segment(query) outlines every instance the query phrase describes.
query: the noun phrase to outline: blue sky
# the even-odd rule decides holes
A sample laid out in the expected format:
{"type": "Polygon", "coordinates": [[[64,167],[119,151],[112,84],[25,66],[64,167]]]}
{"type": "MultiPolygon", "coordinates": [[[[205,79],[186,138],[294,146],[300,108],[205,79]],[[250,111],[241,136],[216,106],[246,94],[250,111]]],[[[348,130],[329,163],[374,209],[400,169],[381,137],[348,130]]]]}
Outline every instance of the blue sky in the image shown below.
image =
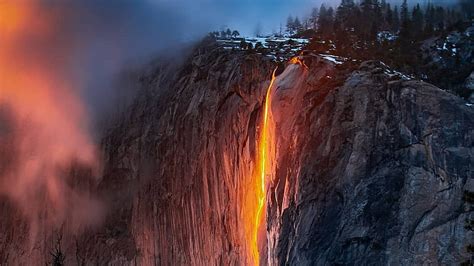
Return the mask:
{"type": "MultiPolygon", "coordinates": [[[[223,26],[227,26],[239,29],[243,33],[247,35],[252,35],[259,24],[267,34],[273,31],[278,31],[280,22],[284,25],[289,14],[296,16],[302,16],[309,15],[313,7],[319,7],[323,3],[327,5],[337,6],[341,0],[238,0],[147,0],[159,9],[165,6],[172,8],[185,17],[199,30],[203,28],[207,29],[216,28],[218,29],[223,26]]],[[[457,0],[431,0],[433,2],[452,3],[457,0]]],[[[386,0],[399,5],[403,0],[386,0]]],[[[420,3],[425,3],[429,0],[419,0],[420,3]]],[[[408,0],[409,4],[417,2],[412,0],[408,0]]]]}
{"type": "Polygon", "coordinates": [[[223,26],[227,26],[238,29],[244,34],[248,35],[253,34],[257,25],[261,26],[265,32],[270,33],[274,30],[278,30],[280,22],[285,24],[286,19],[289,14],[301,16],[310,13],[312,7],[318,7],[324,2],[329,4],[333,4],[339,2],[339,0],[326,1],[318,0],[261,0],[257,1],[245,0],[205,0],[189,1],[180,0],[176,1],[158,0],[150,0],[156,7],[161,8],[167,3],[173,6],[186,17],[194,21],[194,25],[199,25],[207,29],[219,29],[223,26]]]}

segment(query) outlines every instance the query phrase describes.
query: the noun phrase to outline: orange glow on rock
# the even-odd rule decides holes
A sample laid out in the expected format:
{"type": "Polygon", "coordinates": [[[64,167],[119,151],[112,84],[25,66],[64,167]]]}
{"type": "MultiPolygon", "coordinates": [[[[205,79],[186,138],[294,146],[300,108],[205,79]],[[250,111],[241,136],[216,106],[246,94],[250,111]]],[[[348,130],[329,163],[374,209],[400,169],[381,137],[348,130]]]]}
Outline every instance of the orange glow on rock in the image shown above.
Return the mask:
{"type": "Polygon", "coordinates": [[[289,62],[291,64],[297,64],[301,66],[305,69],[307,70],[308,68],[306,64],[301,60],[299,56],[294,56],[296,57],[291,58],[289,62]]]}
{"type": "MultiPolygon", "coordinates": [[[[265,219],[265,212],[267,188],[267,184],[271,181],[269,178],[275,153],[275,127],[271,108],[272,104],[272,96],[274,84],[276,81],[276,74],[277,68],[275,68],[269,85],[266,91],[263,114],[261,121],[258,142],[258,148],[257,152],[256,165],[251,183],[250,188],[247,192],[246,203],[244,210],[245,222],[245,235],[248,246],[250,262],[256,265],[260,265],[261,255],[263,237],[267,234],[262,230],[266,229],[265,219]]],[[[307,66],[300,57],[296,56],[289,60],[289,64],[293,64],[300,65],[304,71],[308,70],[307,66]]]]}
{"type": "Polygon", "coordinates": [[[269,85],[266,91],[263,114],[260,126],[260,132],[258,140],[258,150],[256,168],[254,171],[254,177],[252,183],[253,188],[249,191],[247,196],[246,223],[246,237],[249,248],[249,255],[254,265],[260,265],[260,247],[261,240],[259,237],[264,222],[266,199],[266,187],[268,181],[266,177],[269,171],[269,167],[271,164],[271,154],[269,154],[272,150],[271,145],[273,135],[271,121],[271,97],[272,91],[276,77],[276,69],[272,72],[272,77],[269,85]]]}

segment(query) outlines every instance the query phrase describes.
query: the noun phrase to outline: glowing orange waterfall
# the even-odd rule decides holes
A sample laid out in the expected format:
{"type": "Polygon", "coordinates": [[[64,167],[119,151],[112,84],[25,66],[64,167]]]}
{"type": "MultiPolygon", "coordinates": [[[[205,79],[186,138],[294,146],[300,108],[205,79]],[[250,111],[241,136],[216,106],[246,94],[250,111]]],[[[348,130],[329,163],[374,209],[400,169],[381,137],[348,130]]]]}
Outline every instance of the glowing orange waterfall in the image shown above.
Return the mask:
{"type": "MultiPolygon", "coordinates": [[[[277,68],[275,68],[269,85],[267,89],[264,104],[263,115],[261,120],[258,140],[257,151],[256,165],[245,192],[245,202],[243,208],[243,216],[247,254],[247,264],[260,265],[260,253],[264,239],[265,213],[267,186],[270,180],[268,178],[271,171],[272,162],[275,154],[274,139],[274,127],[271,110],[273,89],[276,78],[276,72],[277,68]]],[[[304,72],[308,70],[307,65],[303,62],[301,58],[297,56],[290,59],[288,63],[294,65],[300,65],[304,72]]]]}
{"type": "Polygon", "coordinates": [[[247,204],[253,208],[254,208],[254,215],[246,214],[250,220],[246,219],[247,223],[246,236],[250,250],[250,255],[255,265],[260,265],[259,238],[259,234],[261,226],[264,220],[264,211],[266,200],[266,185],[267,183],[266,176],[268,172],[269,160],[269,153],[271,138],[271,133],[269,127],[269,121],[271,116],[271,112],[270,108],[271,104],[271,95],[276,73],[276,68],[272,74],[271,81],[267,89],[264,105],[264,110],[261,125],[261,129],[259,137],[258,146],[257,162],[252,183],[256,186],[253,191],[254,195],[249,195],[247,198],[247,204]]]}
{"type": "Polygon", "coordinates": [[[308,70],[308,66],[301,60],[299,56],[294,56],[296,57],[291,58],[289,62],[291,64],[295,64],[299,65],[305,69],[306,70],[308,70]]]}

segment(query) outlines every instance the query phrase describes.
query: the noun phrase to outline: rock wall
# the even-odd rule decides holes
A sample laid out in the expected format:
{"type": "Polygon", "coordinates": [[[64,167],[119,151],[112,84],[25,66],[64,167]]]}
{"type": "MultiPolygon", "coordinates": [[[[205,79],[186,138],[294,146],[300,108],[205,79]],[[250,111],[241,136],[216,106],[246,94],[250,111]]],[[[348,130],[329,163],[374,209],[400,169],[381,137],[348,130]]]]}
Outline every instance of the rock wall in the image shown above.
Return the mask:
{"type": "MultiPolygon", "coordinates": [[[[464,220],[474,214],[462,202],[462,193],[474,175],[474,109],[459,98],[426,83],[408,79],[375,62],[337,64],[316,55],[306,55],[303,60],[308,67],[289,65],[276,79],[271,108],[274,126],[274,154],[267,193],[267,247],[261,264],[282,265],[370,264],[455,264],[467,258],[465,247],[472,236],[464,228],[464,220]]],[[[245,198],[252,186],[262,103],[275,64],[256,54],[222,50],[209,43],[198,48],[181,64],[161,64],[142,76],[143,85],[135,102],[103,139],[102,144],[105,164],[101,181],[96,190],[109,210],[105,222],[99,228],[91,228],[79,235],[65,234],[62,247],[68,265],[249,265],[245,232],[245,198]]],[[[0,220],[2,226],[0,262],[7,265],[30,261],[31,250],[25,250],[22,237],[26,229],[18,229],[16,220],[22,220],[6,202],[0,207],[5,214],[0,220]]],[[[43,262],[50,261],[51,234],[42,239],[43,262]]]]}
{"type": "MultiPolygon", "coordinates": [[[[473,236],[464,228],[466,217],[473,217],[472,209],[466,208],[462,198],[467,182],[472,182],[474,161],[474,108],[461,99],[429,84],[392,74],[382,63],[365,62],[341,84],[325,85],[326,79],[338,79],[324,68],[311,66],[304,83],[295,87],[293,82],[281,83],[280,91],[297,90],[289,97],[281,93],[280,101],[274,100],[274,110],[290,104],[295,111],[290,112],[293,123],[290,127],[281,126],[282,132],[276,135],[288,137],[279,148],[276,176],[271,192],[273,196],[270,205],[268,223],[274,236],[270,246],[272,264],[285,265],[415,265],[424,264],[437,265],[456,264],[470,257],[465,248],[473,236]]],[[[291,72],[286,78],[291,79],[291,72]]]]}
{"type": "MultiPolygon", "coordinates": [[[[113,186],[125,193],[113,194],[109,202],[121,202],[109,219],[108,227],[117,227],[117,235],[108,235],[106,242],[110,243],[108,259],[122,263],[126,261],[142,265],[247,265],[252,262],[248,255],[244,232],[246,215],[244,205],[246,193],[251,189],[255,160],[258,124],[262,102],[273,68],[273,63],[261,60],[261,56],[222,50],[212,46],[198,48],[186,63],[171,70],[165,67],[149,74],[145,80],[146,88],[121,124],[104,139],[104,153],[106,157],[106,167],[102,188],[109,192],[113,186]],[[123,246],[129,246],[129,256],[116,254],[123,246]],[[122,220],[119,224],[117,213],[121,213],[122,220]],[[123,194],[131,196],[124,199],[123,194]]],[[[95,258],[101,254],[93,253],[84,256],[95,258]]]]}

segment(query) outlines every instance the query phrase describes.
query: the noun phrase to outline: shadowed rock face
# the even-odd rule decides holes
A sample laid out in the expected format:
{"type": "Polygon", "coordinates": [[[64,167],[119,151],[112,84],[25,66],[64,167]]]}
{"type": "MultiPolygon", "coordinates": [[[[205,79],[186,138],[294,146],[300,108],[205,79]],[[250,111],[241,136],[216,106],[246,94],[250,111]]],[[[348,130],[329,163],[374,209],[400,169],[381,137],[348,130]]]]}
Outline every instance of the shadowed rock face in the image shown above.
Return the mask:
{"type": "MultiPolygon", "coordinates": [[[[297,89],[305,91],[293,105],[298,109],[290,120],[297,121],[286,134],[298,139],[292,143],[291,153],[282,152],[278,164],[276,184],[272,190],[275,194],[268,221],[271,226],[279,228],[273,249],[274,260],[282,265],[373,264],[455,264],[469,257],[464,248],[472,237],[464,228],[465,220],[473,211],[465,209],[462,197],[467,181],[473,177],[474,156],[474,108],[465,105],[464,101],[427,83],[388,77],[384,66],[373,62],[365,62],[340,85],[330,88],[308,81],[297,89]]],[[[321,68],[312,68],[308,78],[317,76],[321,68]]]]}
{"type": "MultiPolygon", "coordinates": [[[[467,106],[462,99],[426,83],[390,76],[384,66],[374,62],[365,62],[354,70],[349,63],[338,65],[313,55],[307,55],[304,59],[310,70],[291,64],[277,78],[271,107],[275,125],[275,156],[267,197],[267,238],[269,263],[282,265],[347,264],[454,264],[466,258],[465,247],[471,237],[464,228],[464,221],[473,212],[462,203],[462,193],[474,175],[474,108],[467,106]]],[[[237,265],[248,264],[242,220],[243,199],[254,170],[261,106],[274,64],[257,55],[221,50],[210,45],[200,47],[181,65],[164,64],[143,76],[144,87],[129,111],[125,113],[103,139],[102,145],[105,162],[104,175],[98,189],[109,208],[106,224],[76,237],[66,235],[62,242],[68,264],[92,263],[122,265],[237,265]]],[[[2,229],[7,227],[8,237],[0,234],[0,247],[9,247],[16,232],[12,216],[0,218],[2,229]]],[[[1,253],[1,261],[13,263],[18,256],[28,262],[28,250],[22,250],[20,240],[14,242],[16,249],[8,248],[10,254],[1,253]]],[[[50,238],[44,238],[42,245],[50,247],[50,238]]],[[[51,255],[45,254],[43,260],[48,261],[51,255]]],[[[1,208],[14,212],[8,205],[1,208]]]]}

